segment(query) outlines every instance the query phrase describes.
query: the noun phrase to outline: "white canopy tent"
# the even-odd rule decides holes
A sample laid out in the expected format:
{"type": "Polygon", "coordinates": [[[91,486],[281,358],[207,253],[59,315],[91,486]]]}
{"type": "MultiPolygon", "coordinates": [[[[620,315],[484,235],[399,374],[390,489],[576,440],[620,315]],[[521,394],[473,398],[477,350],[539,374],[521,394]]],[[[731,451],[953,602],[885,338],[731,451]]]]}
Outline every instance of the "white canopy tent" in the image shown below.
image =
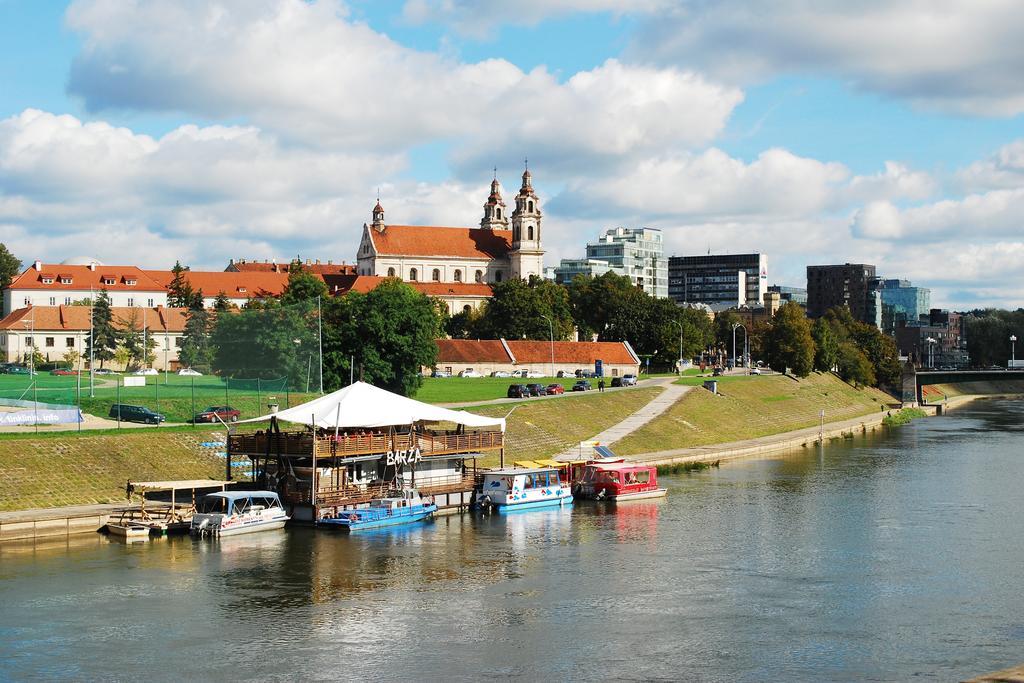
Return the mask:
{"type": "Polygon", "coordinates": [[[266,421],[272,417],[289,422],[313,425],[326,429],[352,429],[414,424],[418,422],[451,422],[469,427],[499,427],[504,433],[506,425],[504,418],[493,418],[440,407],[411,399],[362,382],[357,382],[345,388],[289,409],[242,421],[247,422],[266,421]]]}

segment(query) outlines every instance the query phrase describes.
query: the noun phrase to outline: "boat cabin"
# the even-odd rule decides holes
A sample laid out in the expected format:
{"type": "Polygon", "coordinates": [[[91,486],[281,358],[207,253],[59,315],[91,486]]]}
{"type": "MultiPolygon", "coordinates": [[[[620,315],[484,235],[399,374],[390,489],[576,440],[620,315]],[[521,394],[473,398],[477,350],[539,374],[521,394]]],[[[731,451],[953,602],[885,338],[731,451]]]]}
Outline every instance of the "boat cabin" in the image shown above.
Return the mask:
{"type": "Polygon", "coordinates": [[[568,486],[564,484],[556,467],[539,467],[537,468],[512,468],[492,470],[484,472],[476,491],[476,502],[479,507],[489,507],[502,508],[520,506],[536,507],[545,504],[561,504],[566,501],[571,501],[572,495],[568,486]]]}
{"type": "Polygon", "coordinates": [[[645,498],[663,496],[666,490],[658,486],[657,477],[657,468],[652,465],[637,463],[627,463],[622,458],[611,462],[603,461],[588,463],[575,487],[575,494],[583,498],[621,500],[632,498],[645,498]]]}

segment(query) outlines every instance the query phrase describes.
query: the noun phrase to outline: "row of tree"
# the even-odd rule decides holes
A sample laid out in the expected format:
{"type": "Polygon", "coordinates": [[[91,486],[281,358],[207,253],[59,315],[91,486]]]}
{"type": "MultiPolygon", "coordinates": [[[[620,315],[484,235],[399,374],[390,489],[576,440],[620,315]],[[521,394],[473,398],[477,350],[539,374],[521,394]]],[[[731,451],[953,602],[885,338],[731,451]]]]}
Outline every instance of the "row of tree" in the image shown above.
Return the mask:
{"type": "Polygon", "coordinates": [[[1024,348],[1024,308],[1013,311],[991,309],[977,310],[965,318],[965,331],[968,351],[972,365],[981,367],[995,365],[1005,366],[1007,361],[1016,350],[1010,338],[1015,336],[1022,346],[1016,348],[1024,348]]]}

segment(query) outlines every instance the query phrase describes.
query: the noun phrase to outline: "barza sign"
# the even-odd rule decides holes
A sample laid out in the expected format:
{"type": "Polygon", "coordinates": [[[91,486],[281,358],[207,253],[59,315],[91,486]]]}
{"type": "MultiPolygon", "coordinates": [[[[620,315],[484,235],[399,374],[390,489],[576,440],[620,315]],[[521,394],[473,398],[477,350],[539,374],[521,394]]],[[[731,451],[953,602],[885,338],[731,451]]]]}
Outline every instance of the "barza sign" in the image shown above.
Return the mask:
{"type": "Polygon", "coordinates": [[[394,451],[387,451],[386,456],[386,466],[394,466],[419,463],[422,459],[420,448],[411,448],[409,449],[394,451]]]}

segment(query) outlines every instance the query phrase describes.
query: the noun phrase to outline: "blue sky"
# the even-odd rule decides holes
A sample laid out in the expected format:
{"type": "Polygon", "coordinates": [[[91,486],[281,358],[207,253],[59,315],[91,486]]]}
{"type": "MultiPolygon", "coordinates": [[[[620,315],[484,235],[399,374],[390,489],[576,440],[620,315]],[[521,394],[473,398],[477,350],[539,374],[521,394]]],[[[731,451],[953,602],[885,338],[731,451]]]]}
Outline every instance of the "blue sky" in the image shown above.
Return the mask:
{"type": "Polygon", "coordinates": [[[663,228],[670,254],[757,249],[768,254],[770,281],[802,286],[805,264],[852,261],[876,262],[881,273],[933,288],[933,304],[951,307],[1024,305],[1024,233],[1017,218],[1024,207],[1023,48],[1012,37],[1024,22],[1016,3],[995,0],[981,8],[953,2],[823,3],[810,15],[797,0],[702,2],[638,0],[626,11],[610,0],[407,0],[390,2],[271,0],[126,4],[95,0],[70,3],[0,0],[0,238],[23,260],[59,261],[77,254],[160,267],[180,258],[196,267],[222,268],[228,258],[315,257],[350,261],[378,186],[390,220],[474,225],[494,166],[507,191],[515,188],[526,155],[547,208],[544,239],[549,263],[582,254],[585,241],[618,224],[663,228]]]}

